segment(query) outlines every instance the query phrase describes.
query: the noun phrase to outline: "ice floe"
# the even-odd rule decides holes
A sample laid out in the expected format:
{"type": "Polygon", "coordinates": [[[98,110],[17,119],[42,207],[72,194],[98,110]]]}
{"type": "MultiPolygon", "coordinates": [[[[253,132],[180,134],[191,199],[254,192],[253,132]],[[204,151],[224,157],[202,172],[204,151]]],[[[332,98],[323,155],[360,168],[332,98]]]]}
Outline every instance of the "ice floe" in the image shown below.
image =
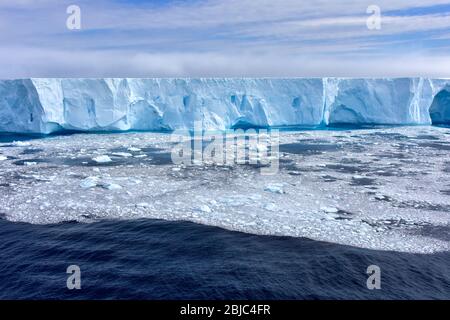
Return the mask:
{"type": "Polygon", "coordinates": [[[249,233],[301,237],[379,250],[428,253],[450,250],[450,239],[442,230],[450,231],[450,129],[435,127],[401,127],[364,130],[292,131],[280,133],[280,158],[279,173],[269,176],[262,175],[259,166],[233,163],[221,166],[210,163],[199,163],[195,165],[177,165],[170,163],[171,139],[167,134],[141,132],[117,134],[79,134],[32,140],[33,152],[25,152],[24,146],[17,143],[0,145],[0,153],[6,157],[0,167],[0,211],[7,220],[42,224],[72,221],[88,222],[103,219],[126,219],[149,218],[191,221],[249,233]],[[113,155],[124,152],[134,156],[113,155]]]}
{"type": "Polygon", "coordinates": [[[98,163],[105,163],[112,162],[111,158],[107,155],[99,155],[101,156],[97,156],[92,159],[94,161],[98,163]]]}

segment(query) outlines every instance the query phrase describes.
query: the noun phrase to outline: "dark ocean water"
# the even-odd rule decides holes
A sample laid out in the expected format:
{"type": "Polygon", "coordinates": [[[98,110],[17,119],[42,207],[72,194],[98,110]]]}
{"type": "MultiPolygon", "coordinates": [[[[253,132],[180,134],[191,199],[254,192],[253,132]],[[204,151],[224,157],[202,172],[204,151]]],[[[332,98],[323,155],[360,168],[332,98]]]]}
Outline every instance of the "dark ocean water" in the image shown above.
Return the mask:
{"type": "Polygon", "coordinates": [[[157,220],[105,221],[88,224],[78,223],[65,223],[54,225],[36,225],[9,222],[0,219],[0,299],[336,299],[450,299],[450,253],[427,255],[374,251],[297,238],[260,236],[228,231],[222,229],[185,222],[170,222],[157,220]],[[81,268],[81,290],[68,290],[66,286],[66,268],[73,263],[81,268]],[[381,290],[368,290],[366,286],[366,268],[374,263],[381,268],[381,290]]]}

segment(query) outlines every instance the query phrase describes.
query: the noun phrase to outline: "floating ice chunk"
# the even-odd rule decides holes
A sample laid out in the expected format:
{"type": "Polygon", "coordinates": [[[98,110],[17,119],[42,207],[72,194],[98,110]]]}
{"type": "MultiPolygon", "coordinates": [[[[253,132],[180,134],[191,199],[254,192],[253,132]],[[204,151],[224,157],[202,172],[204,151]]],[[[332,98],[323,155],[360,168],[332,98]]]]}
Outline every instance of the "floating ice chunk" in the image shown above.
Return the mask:
{"type": "Polygon", "coordinates": [[[91,188],[97,186],[98,182],[99,182],[99,178],[94,176],[91,176],[85,179],[80,183],[80,187],[84,188],[85,189],[91,188]]]}
{"type": "Polygon", "coordinates": [[[375,197],[375,199],[380,200],[385,200],[386,198],[384,195],[380,194],[376,194],[375,197]]]}
{"type": "Polygon", "coordinates": [[[150,207],[150,204],[145,202],[140,203],[136,204],[137,207],[146,208],[150,207]]]}
{"type": "Polygon", "coordinates": [[[281,194],[285,193],[283,188],[283,184],[279,183],[273,183],[275,184],[270,184],[265,187],[264,190],[269,192],[281,194]]]}
{"type": "Polygon", "coordinates": [[[337,213],[339,210],[337,208],[333,207],[321,207],[320,210],[325,212],[328,213],[337,213]]]}
{"type": "Polygon", "coordinates": [[[254,201],[258,201],[262,199],[262,196],[259,194],[252,194],[248,196],[248,198],[254,201]]]}
{"type": "Polygon", "coordinates": [[[267,145],[263,144],[258,144],[256,148],[258,152],[267,152],[268,148],[267,145]]]}
{"type": "Polygon", "coordinates": [[[142,150],[139,148],[134,147],[130,147],[126,150],[133,152],[138,152],[142,150]]]}
{"type": "Polygon", "coordinates": [[[112,161],[110,157],[106,155],[99,155],[101,156],[94,157],[92,160],[98,163],[107,163],[112,161]]]}
{"type": "Polygon", "coordinates": [[[210,207],[206,205],[201,205],[198,209],[199,211],[207,213],[211,213],[212,211],[210,207]]]}
{"type": "Polygon", "coordinates": [[[7,157],[2,155],[0,155],[0,161],[8,160],[7,159],[7,157]]]}
{"type": "Polygon", "coordinates": [[[264,209],[268,211],[277,211],[278,207],[275,203],[269,203],[264,205],[264,209]]]}
{"type": "Polygon", "coordinates": [[[115,152],[117,153],[112,153],[112,155],[122,157],[130,157],[134,156],[130,153],[122,152],[115,152]]]}
{"type": "Polygon", "coordinates": [[[20,147],[30,146],[31,144],[31,143],[23,141],[14,141],[12,144],[12,145],[20,147]]]}
{"type": "Polygon", "coordinates": [[[324,163],[317,163],[316,166],[319,167],[326,167],[326,164],[324,163]]]}
{"type": "Polygon", "coordinates": [[[24,165],[28,166],[32,166],[37,164],[37,162],[30,161],[26,161],[25,163],[24,161],[24,165]]]}
{"type": "Polygon", "coordinates": [[[122,186],[119,185],[114,183],[107,183],[103,185],[103,187],[109,190],[118,190],[122,189],[122,186]]]}

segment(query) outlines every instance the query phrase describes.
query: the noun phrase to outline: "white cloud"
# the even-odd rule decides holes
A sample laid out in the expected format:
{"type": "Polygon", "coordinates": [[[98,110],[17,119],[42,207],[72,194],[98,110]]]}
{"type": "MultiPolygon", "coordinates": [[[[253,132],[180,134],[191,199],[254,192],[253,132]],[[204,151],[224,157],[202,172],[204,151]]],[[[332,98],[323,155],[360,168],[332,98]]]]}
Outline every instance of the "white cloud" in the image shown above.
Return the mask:
{"type": "MultiPolygon", "coordinates": [[[[450,36],[450,12],[416,15],[398,15],[382,16],[382,30],[371,31],[366,28],[367,6],[373,4],[373,0],[315,0],[211,0],[188,2],[175,2],[160,6],[151,3],[131,5],[112,1],[26,0],[10,1],[0,0],[0,77],[52,76],[201,76],[372,76],[405,76],[420,75],[449,76],[450,70],[448,59],[442,49],[450,36]],[[81,7],[83,29],[80,33],[65,29],[66,6],[75,3],[81,7]],[[433,40],[433,45],[424,44],[433,40]]],[[[448,4],[448,0],[377,0],[376,5],[380,6],[382,13],[418,7],[448,4]]]]}
{"type": "Polygon", "coordinates": [[[271,54],[257,55],[229,55],[210,53],[146,54],[137,54],[126,52],[109,52],[87,51],[77,52],[34,50],[22,50],[16,47],[12,52],[4,51],[0,52],[0,77],[5,78],[42,77],[196,77],[314,77],[328,76],[351,77],[404,77],[413,76],[450,77],[450,57],[444,55],[431,57],[412,54],[404,57],[400,60],[395,57],[383,56],[373,57],[369,59],[362,57],[326,57],[314,55],[294,56],[288,54],[276,55],[271,54]]]}

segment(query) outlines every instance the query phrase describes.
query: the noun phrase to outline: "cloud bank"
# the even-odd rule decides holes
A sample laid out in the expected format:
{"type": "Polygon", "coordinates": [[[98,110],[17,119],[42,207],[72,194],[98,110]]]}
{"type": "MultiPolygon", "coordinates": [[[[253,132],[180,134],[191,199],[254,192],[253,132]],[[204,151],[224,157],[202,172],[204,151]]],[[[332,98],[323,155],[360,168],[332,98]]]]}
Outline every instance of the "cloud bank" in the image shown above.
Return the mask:
{"type": "Polygon", "coordinates": [[[360,77],[390,77],[413,76],[450,77],[450,4],[439,0],[422,1],[410,0],[349,1],[291,0],[271,1],[261,0],[133,1],[112,1],[21,0],[12,2],[0,0],[0,78],[46,77],[225,77],[310,77],[337,76],[360,77]],[[81,7],[82,30],[70,30],[66,28],[67,8],[71,3],[81,7]],[[381,30],[369,30],[366,24],[368,16],[367,7],[376,4],[381,10],[381,30]]]}

